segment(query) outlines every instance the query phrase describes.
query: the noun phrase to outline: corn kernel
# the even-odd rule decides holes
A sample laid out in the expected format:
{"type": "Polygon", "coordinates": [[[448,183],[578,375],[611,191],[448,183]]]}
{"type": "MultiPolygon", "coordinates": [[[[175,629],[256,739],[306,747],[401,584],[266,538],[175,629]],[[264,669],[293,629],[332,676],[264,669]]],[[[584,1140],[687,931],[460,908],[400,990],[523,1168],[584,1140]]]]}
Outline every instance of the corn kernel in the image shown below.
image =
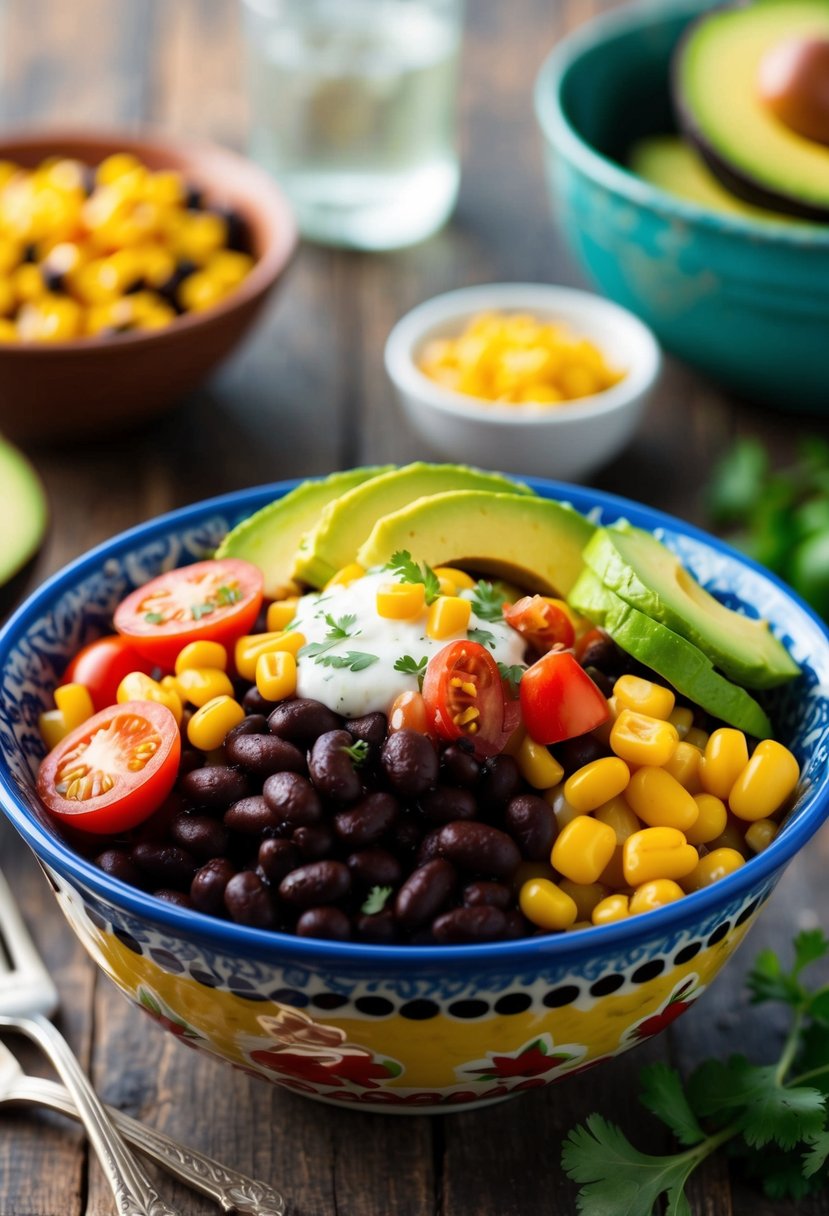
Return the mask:
{"type": "Polygon", "coordinates": [[[227,289],[220,283],[212,278],[204,271],[197,271],[184,278],[177,290],[177,299],[181,308],[188,312],[197,312],[206,310],[215,306],[227,293],[227,289]]]}
{"type": "Polygon", "coordinates": [[[759,853],[765,850],[772,843],[779,831],[779,825],[770,819],[762,819],[754,822],[748,827],[745,833],[745,841],[752,852],[759,853]]]}
{"type": "Polygon", "coordinates": [[[584,929],[588,929],[592,927],[592,922],[589,920],[578,920],[564,929],[565,934],[583,930],[584,929]]]}
{"type": "Polygon", "coordinates": [[[633,834],[625,841],[624,848],[623,866],[626,884],[634,888],[646,882],[659,878],[679,879],[690,873],[697,864],[699,857],[696,849],[687,843],[684,834],[676,828],[664,826],[645,828],[633,834]]]}
{"type": "Polygon", "coordinates": [[[613,894],[604,899],[594,907],[591,918],[593,926],[613,923],[625,919],[629,914],[629,896],[622,894],[613,894]]]}
{"type": "Polygon", "coordinates": [[[596,882],[613,856],[616,846],[615,832],[611,827],[586,815],[580,815],[564,827],[554,844],[551,856],[553,867],[564,877],[581,884],[590,884],[596,882]]]}
{"type": "Polygon", "coordinates": [[[440,595],[427,609],[426,636],[438,640],[442,640],[467,630],[471,613],[471,604],[469,600],[452,595],[440,595]]]}
{"type": "Polygon", "coordinates": [[[630,915],[638,915],[662,907],[683,897],[685,892],[674,880],[661,878],[649,881],[644,883],[637,888],[630,897],[629,908],[630,915]]]}
{"type": "Polygon", "coordinates": [[[748,762],[748,750],[745,736],[742,731],[731,728],[719,728],[709,736],[699,768],[700,781],[704,790],[727,802],[732,786],[748,762]]]}
{"type": "Polygon", "coordinates": [[[516,759],[522,776],[534,789],[547,790],[558,785],[562,778],[564,771],[561,765],[544,745],[539,744],[528,736],[525,736],[518,749],[516,759]]]}
{"type": "Polygon", "coordinates": [[[348,586],[364,576],[366,572],[364,567],[354,561],[339,569],[325,584],[323,590],[325,591],[337,586],[348,586]]]}
{"type": "Polygon", "coordinates": [[[669,722],[622,708],[610,732],[610,747],[616,755],[631,764],[655,766],[663,765],[672,755],[678,742],[678,732],[669,722]]]}
{"type": "Polygon", "coordinates": [[[38,720],[38,728],[47,750],[51,751],[55,747],[70,733],[70,729],[67,725],[62,712],[58,708],[40,713],[38,720]]]}
{"type": "Polygon", "coordinates": [[[519,906],[526,919],[541,928],[549,930],[565,930],[577,920],[578,914],[575,901],[554,882],[542,878],[529,880],[522,885],[519,892],[519,906]]]}
{"type": "Polygon", "coordinates": [[[253,635],[245,635],[236,641],[234,651],[234,659],[237,672],[243,679],[255,680],[256,663],[260,655],[264,653],[288,651],[295,655],[306,643],[305,636],[296,630],[288,632],[270,632],[253,635]]]}
{"type": "Polygon", "coordinates": [[[616,836],[617,844],[622,845],[628,837],[641,828],[639,819],[623,797],[617,796],[596,809],[593,813],[593,818],[612,827],[616,836]]]}
{"type": "Polygon", "coordinates": [[[625,792],[625,798],[633,810],[644,823],[651,827],[672,827],[684,832],[695,823],[699,812],[697,804],[692,796],[662,767],[643,766],[634,773],[625,792]]]}
{"type": "Polygon", "coordinates": [[[267,608],[266,627],[269,632],[283,632],[293,620],[296,612],[298,601],[298,597],[289,597],[289,598],[271,603],[267,608]]]}
{"type": "Polygon", "coordinates": [[[199,707],[219,696],[233,696],[233,685],[225,671],[215,667],[204,667],[200,668],[186,667],[177,672],[176,677],[181,697],[190,704],[199,707]]]}
{"type": "Polygon", "coordinates": [[[670,714],[667,719],[677,730],[680,740],[684,740],[688,732],[693,726],[694,715],[692,710],[687,707],[675,707],[670,714]]]}
{"type": "Polygon", "coordinates": [[[54,694],[55,706],[62,714],[68,731],[74,730],[93,715],[95,711],[90,693],[85,685],[77,683],[69,683],[56,687],[54,694]]]}
{"type": "Polygon", "coordinates": [[[596,809],[622,793],[627,786],[630,779],[630,770],[624,761],[615,756],[601,758],[584,765],[569,776],[564,785],[564,794],[569,803],[584,814],[596,809]]]}
{"type": "Polygon", "coordinates": [[[701,751],[704,751],[708,741],[709,736],[707,732],[699,728],[691,726],[685,734],[685,742],[696,747],[701,751]]]}
{"type": "Polygon", "coordinates": [[[544,790],[542,795],[552,808],[556,819],[557,828],[560,832],[564,827],[582,814],[569,804],[565,798],[563,785],[559,784],[550,789],[544,790]]]}
{"type": "Polygon", "coordinates": [[[142,167],[138,158],[129,153],[121,152],[112,154],[104,159],[98,166],[95,175],[97,183],[101,185],[110,185],[118,179],[142,167]]]}
{"type": "Polygon", "coordinates": [[[556,878],[550,862],[521,861],[511,880],[514,891],[519,891],[524,884],[532,879],[538,879],[542,878],[553,882],[556,878]]]}
{"type": "Polygon", "coordinates": [[[635,712],[663,720],[668,719],[674,708],[675,695],[671,690],[646,679],[630,674],[626,674],[619,677],[614,684],[613,691],[621,708],[627,708],[635,712]]]}
{"type": "Polygon", "coordinates": [[[687,790],[693,794],[700,792],[701,786],[698,774],[701,757],[700,750],[680,738],[673,755],[662,767],[687,790]]]}
{"type": "Polygon", "coordinates": [[[82,333],[82,312],[79,304],[73,299],[52,294],[46,294],[34,301],[24,304],[18,313],[17,322],[20,339],[24,341],[53,342],[69,341],[82,333]]]}
{"type": "Polygon", "coordinates": [[[593,911],[597,904],[607,897],[610,893],[608,887],[599,882],[587,884],[576,883],[566,878],[559,883],[560,889],[570,896],[576,904],[578,920],[583,921],[590,921],[593,911]]]}
{"type": "Polygon", "coordinates": [[[175,661],[175,673],[179,674],[186,669],[196,668],[217,669],[226,672],[228,660],[227,650],[223,645],[217,642],[208,640],[199,640],[187,644],[179,653],[175,661]]]}
{"type": "Polygon", "coordinates": [[[721,848],[728,848],[746,855],[745,833],[745,824],[732,814],[727,812],[726,824],[720,835],[707,843],[710,850],[721,848]]]}
{"type": "Polygon", "coordinates": [[[441,585],[441,593],[447,595],[457,595],[458,591],[474,589],[475,581],[464,571],[454,567],[434,567],[434,573],[438,578],[441,585]]]}
{"type": "Polygon", "coordinates": [[[209,258],[206,264],[206,270],[211,277],[227,288],[233,288],[243,281],[253,267],[254,261],[250,255],[239,251],[223,249],[213,253],[209,258]]]}
{"type": "Polygon", "coordinates": [[[185,211],[175,225],[174,244],[176,254],[179,259],[185,259],[201,265],[207,261],[211,255],[220,250],[227,243],[227,223],[221,216],[209,212],[185,211]]]}
{"type": "Polygon", "coordinates": [[[220,695],[198,708],[189,721],[187,727],[188,742],[200,750],[208,752],[221,746],[228,732],[245,718],[245,710],[230,696],[220,695]]]}
{"type": "Polygon", "coordinates": [[[295,656],[288,651],[262,653],[256,662],[255,680],[257,688],[262,697],[269,701],[278,701],[295,694],[297,686],[297,665],[295,656]]]}
{"type": "Polygon", "coordinates": [[[14,322],[3,316],[0,320],[0,341],[5,342],[16,342],[18,339],[18,332],[14,322]]]}
{"type": "Polygon", "coordinates": [[[731,811],[742,820],[752,821],[771,817],[786,801],[796,787],[799,777],[799,765],[789,749],[768,738],[757,745],[748,763],[737,778],[730,792],[728,800],[731,811]]]}
{"type": "Polygon", "coordinates": [[[708,886],[741,868],[745,863],[745,859],[741,853],[735,850],[727,848],[719,848],[710,852],[700,859],[695,868],[688,874],[682,877],[682,885],[687,894],[708,886]]]}
{"type": "Polygon", "coordinates": [[[726,806],[723,801],[714,795],[702,792],[693,796],[698,809],[697,819],[685,832],[688,843],[695,845],[708,844],[720,837],[726,828],[728,819],[726,806]]]}
{"type": "Polygon", "coordinates": [[[411,620],[420,616],[425,608],[425,585],[421,583],[388,583],[380,585],[376,594],[376,611],[379,616],[386,619],[401,620],[411,620]]]}
{"type": "Polygon", "coordinates": [[[180,724],[183,712],[182,699],[179,694],[177,681],[174,688],[165,682],[159,683],[144,673],[136,671],[127,674],[119,684],[116,694],[116,700],[119,704],[135,700],[153,701],[166,706],[174,716],[176,723],[180,724]]]}

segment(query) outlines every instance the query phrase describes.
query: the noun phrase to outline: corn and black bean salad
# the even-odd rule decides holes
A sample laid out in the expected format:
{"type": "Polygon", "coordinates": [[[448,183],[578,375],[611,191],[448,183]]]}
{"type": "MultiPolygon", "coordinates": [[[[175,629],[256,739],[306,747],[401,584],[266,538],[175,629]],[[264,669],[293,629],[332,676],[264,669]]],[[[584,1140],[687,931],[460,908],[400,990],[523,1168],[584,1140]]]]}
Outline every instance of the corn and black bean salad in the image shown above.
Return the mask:
{"type": "Polygon", "coordinates": [[[234,211],[206,206],[200,191],[175,170],[152,170],[129,152],[108,155],[96,168],[73,159],[53,157],[28,170],[9,161],[0,162],[0,342],[58,342],[167,327],[181,314],[209,309],[234,291],[254,266],[242,220],[234,211]]]}

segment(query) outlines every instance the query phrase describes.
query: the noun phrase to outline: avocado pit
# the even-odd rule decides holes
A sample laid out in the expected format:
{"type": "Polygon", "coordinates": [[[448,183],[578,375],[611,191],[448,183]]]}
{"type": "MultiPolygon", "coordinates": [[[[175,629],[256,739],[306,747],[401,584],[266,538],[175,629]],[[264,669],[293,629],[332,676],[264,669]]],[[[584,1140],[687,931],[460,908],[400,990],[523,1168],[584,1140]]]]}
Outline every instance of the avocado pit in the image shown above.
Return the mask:
{"type": "Polygon", "coordinates": [[[829,145],[829,38],[789,38],[777,44],[762,57],[758,73],[758,91],[761,101],[775,117],[792,131],[810,140],[829,145]]]}

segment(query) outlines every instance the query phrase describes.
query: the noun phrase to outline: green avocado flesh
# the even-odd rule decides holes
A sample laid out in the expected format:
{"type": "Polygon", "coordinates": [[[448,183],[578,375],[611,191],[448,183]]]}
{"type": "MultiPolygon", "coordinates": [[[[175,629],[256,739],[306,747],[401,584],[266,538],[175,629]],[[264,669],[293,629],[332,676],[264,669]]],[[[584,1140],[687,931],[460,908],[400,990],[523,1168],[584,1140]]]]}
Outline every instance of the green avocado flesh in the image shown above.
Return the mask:
{"type": "Polygon", "coordinates": [[[17,449],[0,440],[0,585],[4,584],[21,570],[41,545],[47,526],[47,506],[43,487],[33,468],[17,449]]]}
{"type": "Polygon", "coordinates": [[[783,646],[772,634],[766,621],[749,618],[722,605],[701,586],[683,566],[675,554],[649,533],[623,522],[611,528],[598,529],[584,551],[584,562],[607,589],[629,605],[684,638],[702,651],[711,662],[739,684],[754,688],[768,688],[796,677],[799,669],[783,646]]]}
{"type": "Polygon", "coordinates": [[[409,550],[415,559],[436,566],[451,564],[506,579],[524,588],[547,594],[567,595],[583,568],[582,552],[596,526],[569,505],[540,497],[470,490],[448,492],[418,499],[404,508],[378,519],[356,556],[365,568],[386,564],[397,550],[409,550]]]}
{"type": "Polygon", "coordinates": [[[709,659],[701,650],[666,626],[633,608],[602,584],[591,570],[585,570],[569,594],[568,601],[575,610],[607,631],[620,648],[657,673],[685,697],[717,718],[759,739],[772,737],[771,723],[760,705],[744,690],[718,674],[709,659]]]}
{"type": "Polygon", "coordinates": [[[293,578],[320,588],[342,568],[357,559],[357,552],[379,518],[390,514],[421,498],[456,490],[476,490],[514,494],[531,494],[529,487],[497,474],[484,472],[463,466],[416,463],[383,473],[342,494],[326,506],[314,528],[303,537],[294,563],[293,578]]]}
{"type": "Polygon", "coordinates": [[[675,106],[684,134],[699,147],[715,174],[746,200],[816,220],[829,220],[829,147],[794,132],[771,111],[758,92],[758,75],[762,58],[780,43],[793,39],[829,39],[829,3],[825,0],[757,0],[752,4],[715,10],[693,25],[678,49],[674,65],[675,106]]]}
{"type": "Polygon", "coordinates": [[[315,526],[324,508],[333,500],[378,474],[389,471],[393,465],[360,468],[336,473],[322,480],[305,481],[284,496],[258,511],[227,534],[214,555],[218,558],[232,557],[244,559],[258,566],[264,575],[264,591],[267,598],[278,598],[291,583],[295,555],[303,535],[315,526]]]}

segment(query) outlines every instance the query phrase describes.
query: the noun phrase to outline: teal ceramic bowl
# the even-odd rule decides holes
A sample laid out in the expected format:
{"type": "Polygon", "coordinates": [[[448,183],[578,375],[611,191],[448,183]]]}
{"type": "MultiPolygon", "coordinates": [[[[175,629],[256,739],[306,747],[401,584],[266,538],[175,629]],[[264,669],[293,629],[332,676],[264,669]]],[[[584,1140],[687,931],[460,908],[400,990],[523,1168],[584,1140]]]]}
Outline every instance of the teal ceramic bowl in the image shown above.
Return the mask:
{"type": "Polygon", "coordinates": [[[674,130],[669,94],[669,66],[672,52],[688,24],[709,6],[699,0],[647,1],[594,20],[558,44],[543,66],[536,85],[536,108],[544,139],[547,179],[554,213],[580,266],[602,292],[643,318],[667,349],[692,363],[727,388],[758,403],[793,411],[829,414],[829,367],[826,354],[829,319],[829,226],[768,222],[717,214],[651,186],[625,168],[628,149],[639,137],[674,130]]]}

